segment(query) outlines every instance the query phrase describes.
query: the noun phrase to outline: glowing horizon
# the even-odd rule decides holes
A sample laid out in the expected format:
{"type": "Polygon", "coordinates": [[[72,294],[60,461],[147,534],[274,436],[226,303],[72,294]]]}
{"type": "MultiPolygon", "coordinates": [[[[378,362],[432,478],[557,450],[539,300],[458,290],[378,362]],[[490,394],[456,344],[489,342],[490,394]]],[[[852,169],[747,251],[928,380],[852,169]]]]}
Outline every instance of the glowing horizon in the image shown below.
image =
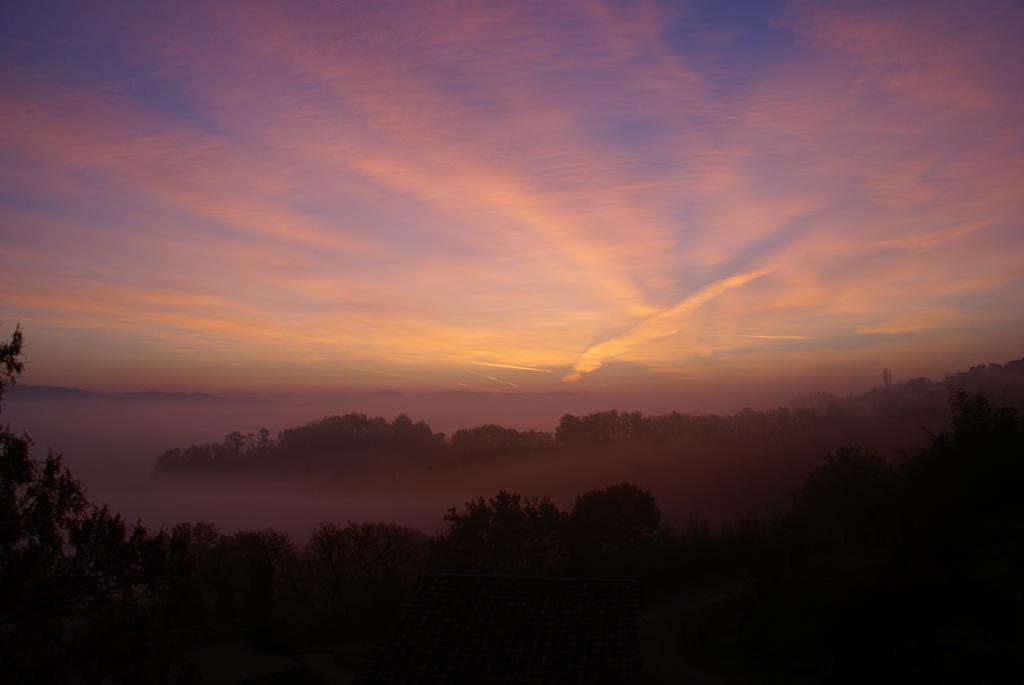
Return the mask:
{"type": "Polygon", "coordinates": [[[367,388],[663,393],[677,388],[770,383],[804,374],[841,385],[867,370],[895,367],[906,377],[1024,356],[1024,88],[1021,83],[1023,9],[1016,3],[603,3],[328,3],[221,2],[140,4],[39,3],[13,9],[0,32],[0,155],[0,221],[5,259],[0,278],[0,335],[20,320],[29,343],[26,382],[101,388],[232,390],[367,388]]]}

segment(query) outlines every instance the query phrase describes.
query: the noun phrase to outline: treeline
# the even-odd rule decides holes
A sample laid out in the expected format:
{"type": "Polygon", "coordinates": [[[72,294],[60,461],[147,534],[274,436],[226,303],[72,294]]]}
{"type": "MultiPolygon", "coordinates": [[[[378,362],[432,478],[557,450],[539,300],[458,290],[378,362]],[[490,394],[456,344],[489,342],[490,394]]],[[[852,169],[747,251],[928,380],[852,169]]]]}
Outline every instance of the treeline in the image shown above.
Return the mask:
{"type": "MultiPolygon", "coordinates": [[[[547,499],[502,492],[448,509],[443,530],[433,537],[393,523],[324,523],[302,544],[275,530],[223,533],[208,523],[187,523],[154,532],[91,503],[56,453],[36,461],[29,438],[0,429],[0,669],[6,682],[202,683],[202,653],[214,644],[239,639],[258,652],[296,658],[311,652],[329,654],[336,666],[355,671],[376,653],[417,574],[426,571],[633,577],[642,583],[648,608],[661,606],[671,617],[659,634],[686,663],[687,673],[757,682],[1004,681],[1006,672],[1019,673],[1024,631],[1024,420],[1015,409],[995,407],[982,396],[960,391],[952,396],[950,425],[900,460],[887,460],[857,445],[836,449],[803,479],[783,512],[754,512],[717,530],[697,516],[679,530],[665,526],[653,494],[628,483],[582,493],[567,510],[547,499]]],[[[19,372],[20,335],[0,347],[0,389],[19,372]]],[[[427,444],[438,444],[415,424],[365,421],[400,442],[416,435],[427,444]]]]}
{"type": "Polygon", "coordinates": [[[430,463],[453,457],[470,459],[531,453],[552,447],[552,435],[536,431],[520,431],[495,425],[488,425],[456,431],[449,440],[443,433],[434,433],[424,421],[414,422],[404,414],[389,422],[384,418],[352,413],[347,415],[327,417],[298,428],[284,430],[275,438],[264,428],[257,434],[229,433],[222,443],[211,443],[168,450],[158,458],[154,468],[158,474],[206,474],[244,470],[278,472],[293,471],[298,468],[350,468],[372,465],[382,458],[413,457],[421,463],[430,463]]]}
{"type": "Polygon", "coordinates": [[[958,677],[989,681],[1019,657],[1024,628],[1024,419],[1015,410],[993,408],[983,397],[961,393],[955,397],[952,430],[936,435],[925,448],[895,463],[855,445],[833,451],[804,479],[784,513],[755,512],[717,531],[697,517],[677,531],[665,526],[652,493],[627,483],[584,493],[565,511],[549,500],[502,492],[448,509],[443,530],[434,537],[392,523],[321,524],[303,546],[277,530],[223,533],[207,523],[187,523],[153,533],[90,504],[55,454],[40,465],[30,459],[27,440],[3,433],[4,470],[0,471],[5,536],[0,547],[0,660],[7,675],[36,682],[199,682],[202,646],[233,636],[264,652],[286,655],[331,651],[345,668],[356,670],[376,653],[417,574],[425,571],[623,577],[640,579],[650,607],[663,601],[676,614],[662,635],[692,670],[760,681],[847,682],[900,678],[958,677]]]}
{"type": "Polygon", "coordinates": [[[130,683],[204,683],[204,651],[233,640],[243,640],[253,651],[293,658],[312,652],[327,653],[352,644],[356,651],[339,667],[358,670],[385,637],[412,582],[423,571],[546,573],[571,567],[598,576],[614,567],[622,571],[653,547],[661,515],[651,494],[629,484],[583,494],[570,512],[561,511],[546,499],[526,499],[504,492],[454,507],[445,515],[446,530],[433,537],[395,523],[321,523],[303,545],[275,529],[225,533],[206,522],[183,523],[153,532],[90,502],[57,453],[51,453],[41,462],[33,460],[29,438],[0,431],[0,666],[7,682],[130,683]]]}
{"type": "Polygon", "coordinates": [[[733,557],[728,553],[730,534],[711,535],[683,568],[718,582],[731,577],[741,581],[736,591],[722,595],[688,614],[680,623],[680,647],[692,664],[762,680],[826,682],[864,682],[886,680],[951,679],[997,682],[1012,668],[1018,673],[1024,640],[1024,443],[1024,418],[1014,409],[993,407],[984,397],[961,391],[953,394],[951,428],[932,437],[926,446],[897,461],[887,461],[857,445],[830,452],[794,493],[788,510],[778,517],[746,517],[731,534],[733,557]]]}
{"type": "Polygon", "coordinates": [[[434,433],[424,421],[414,422],[404,414],[389,422],[384,418],[352,413],[347,415],[327,417],[298,428],[284,430],[275,438],[265,429],[256,434],[229,433],[221,443],[210,443],[168,450],[157,459],[155,469],[158,474],[205,474],[243,471],[287,472],[302,468],[319,467],[324,469],[372,466],[382,458],[410,457],[422,464],[443,462],[448,459],[475,459],[521,455],[550,449],[554,444],[552,434],[538,431],[521,431],[492,424],[456,431],[449,440],[444,433],[434,433]]]}
{"type": "Polygon", "coordinates": [[[884,417],[894,411],[906,417],[934,418],[941,416],[943,426],[947,418],[948,400],[951,391],[962,390],[983,394],[996,404],[1024,408],[1024,358],[1001,364],[995,363],[972,366],[969,370],[947,375],[943,380],[935,382],[923,377],[912,378],[889,386],[878,386],[863,393],[846,395],[842,397],[823,392],[797,397],[791,403],[792,408],[810,408],[860,414],[872,417],[884,417]]]}
{"type": "Polygon", "coordinates": [[[554,434],[541,431],[523,431],[492,424],[456,431],[449,440],[444,433],[434,433],[424,421],[414,422],[404,414],[391,421],[358,413],[324,418],[301,427],[282,431],[275,439],[265,428],[256,434],[229,433],[222,441],[168,450],[157,459],[154,470],[161,474],[199,474],[237,471],[246,469],[285,470],[299,466],[346,467],[365,463],[369,457],[412,455],[422,463],[446,459],[483,459],[526,455],[557,449],[567,450],[637,443],[668,445],[694,439],[762,438],[857,420],[861,417],[832,408],[824,411],[810,408],[781,408],[762,413],[748,409],[731,416],[670,414],[662,416],[645,416],[639,412],[606,411],[580,417],[563,415],[554,434]]]}
{"type": "Polygon", "coordinates": [[[427,423],[401,415],[392,421],[359,413],[327,417],[273,436],[265,429],[255,434],[229,433],[222,442],[170,449],[155,461],[157,474],[198,475],[247,472],[278,473],[311,473],[393,467],[398,459],[409,465],[482,464],[496,459],[548,453],[568,453],[597,449],[681,452],[696,449],[757,449],[767,442],[797,445],[839,444],[856,440],[869,444],[887,453],[918,443],[923,432],[940,430],[949,420],[949,393],[958,389],[982,392],[1009,406],[1024,407],[1024,359],[1004,364],[982,365],[935,383],[921,378],[841,398],[823,393],[798,398],[789,406],[759,412],[748,408],[731,415],[695,415],[676,413],[651,416],[636,412],[605,411],[582,416],[564,415],[554,432],[519,430],[491,424],[457,431],[450,436],[432,430],[427,423]]]}

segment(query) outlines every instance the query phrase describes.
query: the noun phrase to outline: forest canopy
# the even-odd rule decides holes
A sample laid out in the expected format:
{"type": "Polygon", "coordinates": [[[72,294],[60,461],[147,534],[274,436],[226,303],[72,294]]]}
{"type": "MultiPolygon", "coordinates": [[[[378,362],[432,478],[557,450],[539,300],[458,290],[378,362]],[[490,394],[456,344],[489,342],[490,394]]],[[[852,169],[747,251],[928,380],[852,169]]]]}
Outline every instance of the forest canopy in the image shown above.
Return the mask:
{"type": "Polygon", "coordinates": [[[926,431],[937,432],[949,421],[951,391],[983,392],[995,402],[1024,408],[1024,359],[1004,364],[981,365],[938,382],[920,378],[840,398],[824,393],[796,398],[791,405],[758,412],[748,408],[730,415],[699,415],[685,414],[645,415],[639,412],[604,411],[580,416],[565,414],[553,431],[523,430],[492,424],[457,430],[449,437],[403,414],[390,420],[358,413],[327,417],[272,435],[265,428],[254,434],[231,432],[222,441],[166,450],[156,461],[155,472],[162,475],[265,474],[308,474],[365,471],[402,464],[407,467],[479,463],[535,455],[563,455],[595,450],[616,451],[659,450],[672,453],[732,446],[738,450],[762,450],[766,443],[782,441],[800,452],[800,445],[842,444],[857,440],[888,453],[919,443],[926,431]]]}
{"type": "MultiPolygon", "coordinates": [[[[690,674],[763,681],[840,682],[949,678],[994,681],[1019,658],[1024,600],[1024,416],[963,389],[949,397],[949,422],[921,447],[894,461],[856,443],[832,449],[804,475],[783,511],[751,513],[716,529],[696,514],[683,528],[667,527],[654,494],[628,481],[583,492],[565,510],[544,496],[525,496],[505,490],[449,508],[434,536],[390,522],[322,522],[304,543],[274,529],[225,532],[206,522],[185,522],[155,532],[92,503],[56,453],[37,461],[29,438],[0,430],[0,669],[14,682],[196,683],[210,675],[210,646],[250,659],[268,654],[312,682],[317,678],[295,654],[329,654],[332,672],[364,672],[386,639],[419,573],[585,576],[634,578],[644,590],[644,611],[660,616],[657,639],[686,661],[690,674]]],[[[459,443],[497,445],[504,451],[521,439],[535,449],[537,436],[487,426],[477,437],[449,441],[404,417],[391,422],[358,416],[329,418],[274,438],[233,434],[220,447],[235,466],[270,455],[303,455],[322,448],[453,450],[459,443]]],[[[609,413],[566,419],[542,449],[590,449],[704,430],[719,439],[833,420],[828,413],[800,409],[776,413],[745,412],[720,419],[609,413]]],[[[20,337],[0,347],[0,388],[20,373],[20,337]]]]}

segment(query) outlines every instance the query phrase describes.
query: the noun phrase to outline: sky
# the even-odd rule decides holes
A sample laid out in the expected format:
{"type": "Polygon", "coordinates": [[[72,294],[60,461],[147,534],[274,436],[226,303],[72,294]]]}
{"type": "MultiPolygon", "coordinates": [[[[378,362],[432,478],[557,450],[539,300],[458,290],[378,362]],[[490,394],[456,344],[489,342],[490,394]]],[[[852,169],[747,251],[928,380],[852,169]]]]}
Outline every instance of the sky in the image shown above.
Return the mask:
{"type": "Polygon", "coordinates": [[[616,395],[732,392],[754,396],[765,388],[851,390],[877,384],[884,366],[903,379],[1024,357],[1024,6],[1015,2],[355,2],[252,2],[15,3],[0,23],[0,334],[21,323],[27,342],[25,382],[113,390],[161,389],[231,393],[397,390],[562,391],[616,395]]]}

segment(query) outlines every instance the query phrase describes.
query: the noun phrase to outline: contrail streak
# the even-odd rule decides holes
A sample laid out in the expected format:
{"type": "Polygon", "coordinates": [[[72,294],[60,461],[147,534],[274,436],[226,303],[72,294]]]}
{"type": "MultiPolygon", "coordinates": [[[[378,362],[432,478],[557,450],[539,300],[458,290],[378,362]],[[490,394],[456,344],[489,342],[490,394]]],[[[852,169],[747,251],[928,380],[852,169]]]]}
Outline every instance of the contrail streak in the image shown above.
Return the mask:
{"type": "Polygon", "coordinates": [[[643,320],[625,333],[591,347],[583,354],[571,373],[561,378],[565,382],[574,382],[580,379],[583,374],[600,368],[606,360],[622,355],[645,343],[672,335],[679,331],[683,324],[683,319],[722,293],[745,284],[767,273],[766,268],[729,277],[710,283],[693,294],[685,298],[672,307],[643,320]]]}
{"type": "Polygon", "coordinates": [[[509,364],[489,362],[471,362],[474,365],[519,370],[546,373],[553,373],[553,371],[546,369],[509,364]]]}

